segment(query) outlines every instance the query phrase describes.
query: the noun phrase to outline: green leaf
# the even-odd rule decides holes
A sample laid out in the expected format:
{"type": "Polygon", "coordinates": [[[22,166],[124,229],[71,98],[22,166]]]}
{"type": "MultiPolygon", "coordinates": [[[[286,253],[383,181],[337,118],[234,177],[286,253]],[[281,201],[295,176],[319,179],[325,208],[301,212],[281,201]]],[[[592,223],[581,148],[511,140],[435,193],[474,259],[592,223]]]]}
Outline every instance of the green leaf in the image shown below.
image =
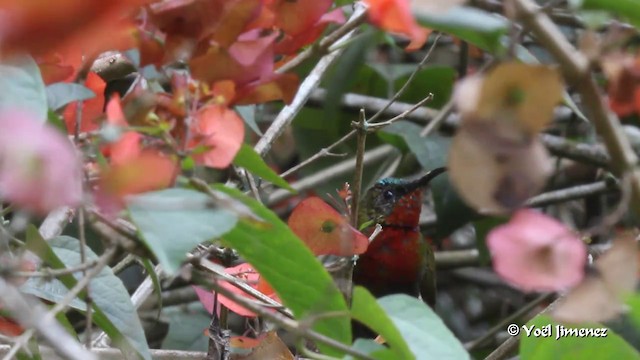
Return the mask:
{"type": "MultiPolygon", "coordinates": [[[[526,324],[527,328],[542,329],[546,326],[550,326],[545,334],[550,336],[534,336],[534,329],[529,336],[521,326],[520,337],[520,360],[553,359],[640,359],[640,354],[617,334],[607,328],[606,337],[585,337],[571,336],[556,338],[559,333],[557,325],[549,316],[538,315],[526,324]]],[[[603,329],[603,324],[592,323],[575,327],[580,328],[603,329]]]]}
{"type": "Polygon", "coordinates": [[[55,111],[72,102],[85,100],[93,98],[96,96],[91,90],[81,84],[73,83],[63,83],[61,82],[52,84],[46,87],[48,108],[55,111]]]}
{"type": "MultiPolygon", "coordinates": [[[[353,344],[352,348],[361,352],[369,355],[378,360],[398,360],[397,355],[390,349],[370,339],[366,339],[358,338],[353,344]]],[[[355,360],[355,358],[350,355],[347,355],[343,358],[346,360],[355,360]]]]}
{"type": "Polygon", "coordinates": [[[464,202],[457,193],[450,181],[448,174],[444,173],[431,181],[430,186],[433,196],[435,210],[437,217],[436,231],[434,238],[441,239],[446,237],[464,225],[472,221],[478,217],[477,213],[464,202]]]}
{"type": "Polygon", "coordinates": [[[277,174],[267,165],[259,154],[250,146],[243,143],[240,149],[233,160],[234,165],[243,167],[252,173],[280,187],[295,193],[295,190],[282,178],[277,174]]]}
{"type": "Polygon", "coordinates": [[[61,132],[66,136],[67,134],[67,130],[66,125],[62,117],[55,112],[50,110],[48,110],[47,115],[47,123],[53,126],[61,132]]]}
{"type": "Polygon", "coordinates": [[[20,55],[5,59],[0,64],[0,79],[2,79],[0,89],[2,96],[0,96],[0,114],[8,110],[13,110],[17,109],[27,111],[36,116],[38,120],[44,123],[47,118],[47,100],[44,83],[39,69],[32,57],[25,55],[20,55]]]}
{"type": "Polygon", "coordinates": [[[424,137],[420,136],[421,127],[408,121],[400,120],[386,127],[378,133],[380,138],[402,150],[407,149],[415,155],[418,161],[425,170],[429,170],[446,165],[448,148],[450,144],[450,139],[435,135],[424,137]]]}
{"type": "Polygon", "coordinates": [[[438,14],[418,12],[416,15],[418,23],[431,29],[449,33],[482,49],[494,53],[501,52],[504,48],[500,38],[508,32],[508,23],[506,19],[479,9],[467,7],[455,7],[443,14],[438,14]]]}
{"type": "MultiPolygon", "coordinates": [[[[91,282],[89,286],[89,291],[93,300],[92,308],[94,312],[93,318],[95,323],[105,332],[124,353],[136,353],[144,359],[151,359],[148,345],[139,318],[126,289],[119,278],[115,276],[109,267],[105,267],[91,282]]],[[[27,249],[39,256],[46,264],[55,269],[63,269],[67,267],[77,267],[80,263],[80,251],[79,240],[66,236],[55,237],[48,242],[43,239],[33,225],[27,229],[27,249]]],[[[43,279],[30,279],[22,286],[21,290],[54,302],[61,300],[60,289],[49,294],[46,290],[54,287],[70,289],[77,284],[77,279],[69,273],[51,281],[43,279]],[[36,293],[32,292],[33,288],[41,290],[36,293]]],[[[86,304],[77,298],[69,305],[82,312],[86,311],[86,304]]],[[[98,259],[97,255],[88,247],[84,250],[88,261],[98,259]]],[[[79,298],[86,297],[86,290],[79,294],[79,298]]],[[[78,273],[78,279],[82,273],[78,273]]]]}
{"type": "Polygon", "coordinates": [[[640,328],[640,295],[639,293],[635,293],[627,299],[626,303],[630,306],[630,311],[629,315],[631,319],[638,328],[640,328]]]}
{"type": "Polygon", "coordinates": [[[203,307],[200,302],[194,302],[184,306],[174,306],[163,309],[163,313],[162,318],[169,323],[169,330],[162,343],[162,348],[165,349],[206,352],[208,347],[208,337],[204,335],[204,331],[208,329],[211,317],[203,307]]]}
{"type": "Polygon", "coordinates": [[[356,286],[353,291],[352,310],[351,310],[353,318],[364,324],[382,336],[395,354],[396,358],[403,359],[410,359],[415,357],[406,341],[403,339],[402,335],[392,320],[368,290],[360,286],[356,286]]]}
{"type": "Polygon", "coordinates": [[[219,237],[233,228],[238,220],[236,214],[228,210],[214,207],[208,196],[193,190],[173,188],[143,194],[131,197],[128,203],[128,209],[132,220],[137,226],[145,243],[157,258],[163,269],[170,276],[176,273],[189,252],[199,244],[219,237]]]}
{"type": "MultiPolygon", "coordinates": [[[[333,282],[331,277],[305,244],[300,240],[278,216],[257,201],[243,194],[238,190],[225,187],[221,185],[215,185],[213,189],[225,193],[247,205],[264,222],[251,219],[241,219],[235,228],[222,237],[223,243],[233,248],[257,270],[273,288],[283,302],[293,313],[296,319],[303,320],[308,317],[329,312],[344,312],[345,316],[321,318],[314,322],[313,329],[346,344],[351,344],[351,338],[348,311],[344,298],[333,282]]],[[[339,352],[326,346],[317,344],[324,352],[339,356],[339,352]]]]}
{"type": "Polygon", "coordinates": [[[469,355],[460,342],[447,327],[432,309],[419,299],[402,294],[381,297],[377,302],[397,328],[414,355],[416,359],[470,359],[469,355]]]}
{"type": "Polygon", "coordinates": [[[640,1],[638,0],[580,0],[578,1],[571,1],[576,5],[586,10],[603,10],[611,12],[627,20],[638,29],[640,26],[640,1]]]}

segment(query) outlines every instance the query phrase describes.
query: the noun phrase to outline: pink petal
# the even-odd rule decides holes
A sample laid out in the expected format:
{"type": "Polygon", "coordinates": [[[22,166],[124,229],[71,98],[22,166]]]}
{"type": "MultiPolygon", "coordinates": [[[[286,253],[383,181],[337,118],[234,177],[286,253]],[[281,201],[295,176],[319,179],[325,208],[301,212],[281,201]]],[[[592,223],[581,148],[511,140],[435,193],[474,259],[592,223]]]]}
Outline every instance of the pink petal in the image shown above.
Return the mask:
{"type": "Polygon", "coordinates": [[[50,126],[41,124],[32,114],[18,111],[8,111],[0,114],[0,184],[0,197],[4,200],[9,201],[26,210],[39,214],[45,214],[52,210],[61,206],[76,206],[82,201],[82,186],[80,165],[74,149],[72,145],[65,136],[50,126]]]}
{"type": "Polygon", "coordinates": [[[487,244],[492,254],[494,270],[503,278],[514,285],[526,291],[555,291],[574,286],[583,279],[587,252],[586,245],[560,222],[539,212],[529,209],[522,209],[515,213],[509,223],[497,227],[490,232],[487,237],[487,244]]]}

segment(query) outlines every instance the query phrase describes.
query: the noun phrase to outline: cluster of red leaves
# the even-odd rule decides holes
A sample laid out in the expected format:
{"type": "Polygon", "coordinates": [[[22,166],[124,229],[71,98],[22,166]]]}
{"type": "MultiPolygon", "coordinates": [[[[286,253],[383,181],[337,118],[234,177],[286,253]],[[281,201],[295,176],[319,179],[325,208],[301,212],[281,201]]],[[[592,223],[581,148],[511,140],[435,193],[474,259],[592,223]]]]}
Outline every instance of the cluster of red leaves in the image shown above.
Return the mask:
{"type": "Polygon", "coordinates": [[[609,81],[608,90],[609,107],[619,116],[624,117],[636,114],[640,114],[640,58],[629,54],[616,53],[610,55],[603,59],[602,64],[603,70],[609,81]]]}
{"type": "Polygon", "coordinates": [[[3,24],[0,28],[3,52],[9,54],[26,50],[35,55],[47,84],[63,81],[73,81],[98,54],[107,50],[123,50],[138,48],[140,55],[140,67],[151,64],[159,66],[176,61],[188,62],[191,74],[173,73],[171,93],[151,93],[140,88],[123,99],[104,99],[105,83],[96,73],[88,73],[84,85],[97,95],[79,105],[74,103],[66,107],[63,114],[69,134],[93,132],[107,125],[121,130],[121,137],[113,143],[101,147],[102,152],[109,160],[109,166],[98,169],[100,178],[96,186],[98,202],[106,209],[116,210],[122,205],[124,196],[165,187],[171,184],[177,173],[177,156],[179,152],[192,157],[198,164],[218,168],[227,167],[232,162],[244,139],[244,123],[231,107],[240,104],[252,104],[276,100],[291,101],[298,86],[297,75],[276,73],[276,59],[291,55],[317,39],[329,23],[343,23],[344,17],[340,9],[332,10],[333,0],[302,0],[293,2],[284,0],[122,0],[94,3],[78,0],[63,0],[53,9],[40,1],[30,2],[4,0],[0,2],[3,24]],[[163,126],[176,141],[170,147],[150,136],[131,130],[131,126],[163,126]],[[148,115],[155,119],[151,124],[148,115]]]}

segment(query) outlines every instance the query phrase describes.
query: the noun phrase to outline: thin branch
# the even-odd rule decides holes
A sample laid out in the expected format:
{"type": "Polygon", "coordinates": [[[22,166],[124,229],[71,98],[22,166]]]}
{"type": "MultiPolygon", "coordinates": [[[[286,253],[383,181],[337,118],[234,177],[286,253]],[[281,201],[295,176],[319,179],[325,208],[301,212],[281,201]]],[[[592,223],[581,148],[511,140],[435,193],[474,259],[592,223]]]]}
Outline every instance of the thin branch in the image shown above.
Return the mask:
{"type": "MultiPolygon", "coordinates": [[[[26,328],[32,328],[39,332],[42,336],[59,355],[65,358],[78,360],[89,359],[97,359],[97,357],[86,350],[74,339],[67,332],[46,310],[43,305],[34,301],[28,300],[24,297],[16,287],[8,283],[5,279],[0,277],[0,300],[4,306],[21,325],[26,328]]],[[[8,355],[10,355],[14,350],[9,350],[8,355]]]]}
{"type": "MultiPolygon", "coordinates": [[[[305,104],[311,93],[318,85],[322,77],[343,52],[345,48],[341,48],[323,57],[305,79],[300,86],[292,102],[281,110],[271,125],[253,148],[263,157],[270,149],[273,143],[281,134],[299,112],[305,104]]],[[[336,42],[341,43],[348,41],[355,35],[355,30],[350,30],[336,42]]],[[[361,16],[367,9],[363,6],[358,5],[352,17],[353,18],[361,16]]]]}
{"type": "Polygon", "coordinates": [[[60,235],[66,226],[70,221],[73,217],[74,213],[73,209],[66,207],[61,207],[49,213],[39,228],[39,231],[42,237],[46,240],[48,240],[60,235]]]}
{"type": "MultiPolygon", "coordinates": [[[[202,352],[152,349],[150,351],[152,360],[206,360],[206,353],[202,352]]],[[[113,348],[93,348],[90,353],[97,356],[101,360],[123,360],[122,352],[119,349],[113,348]]],[[[39,348],[43,359],[52,360],[67,360],[67,357],[61,357],[55,352],[53,348],[43,346],[39,348]]],[[[0,345],[0,355],[6,355],[10,350],[10,346],[6,345],[0,345]]],[[[90,359],[96,358],[94,357],[85,358],[90,359]]]]}
{"type": "Polygon", "coordinates": [[[194,265],[201,269],[203,269],[213,274],[218,278],[228,282],[239,289],[259,300],[263,303],[272,308],[274,308],[283,315],[289,318],[293,318],[293,314],[281,304],[245,283],[233,276],[226,273],[222,267],[204,258],[198,258],[194,265]]]}
{"type": "MultiPolygon", "coordinates": [[[[353,157],[326,168],[317,172],[312,175],[294,183],[289,184],[297,191],[304,191],[330,180],[351,172],[354,168],[355,164],[355,157],[353,157]]],[[[363,161],[365,165],[380,161],[396,150],[391,145],[383,145],[366,152],[363,161]]],[[[269,195],[264,204],[272,205],[293,196],[290,191],[279,189],[269,195]]]]}
{"type": "Polygon", "coordinates": [[[374,360],[372,357],[336,340],[312,330],[298,322],[288,318],[280,314],[272,312],[256,304],[248,299],[233,292],[218,284],[213,284],[215,291],[221,294],[240,305],[262,317],[267,319],[282,328],[297,336],[306,338],[313,341],[329,346],[361,359],[374,360]]]}
{"type": "Polygon", "coordinates": [[[509,324],[513,323],[517,320],[526,315],[542,303],[553,298],[554,294],[552,293],[546,293],[539,296],[512,314],[506,317],[478,338],[464,345],[467,351],[471,351],[480,346],[497,333],[504,330],[509,324]]]}
{"type": "Polygon", "coordinates": [[[372,116],[368,121],[374,123],[378,118],[382,116],[385,111],[394,103],[398,100],[403,93],[407,90],[409,86],[414,80],[417,76],[420,71],[425,67],[428,60],[431,56],[436,47],[438,42],[442,35],[442,34],[438,32],[432,44],[421,61],[416,68],[411,74],[407,80],[403,85],[394,95],[388,102],[385,106],[372,116]]]}
{"type": "Polygon", "coordinates": [[[11,272],[11,277],[34,278],[40,277],[47,278],[53,278],[78,272],[83,272],[97,265],[98,259],[93,260],[82,263],[77,266],[61,269],[54,269],[47,267],[42,267],[39,271],[29,272],[19,271],[11,272]]]}
{"type": "Polygon", "coordinates": [[[357,134],[357,144],[354,177],[352,189],[351,214],[351,222],[355,229],[359,228],[358,220],[359,222],[359,208],[360,196],[362,185],[362,178],[364,166],[363,160],[365,151],[367,131],[368,132],[367,126],[368,126],[364,109],[361,109],[358,122],[353,122],[352,125],[355,129],[357,134]]]}
{"type": "MultiPolygon", "coordinates": [[[[84,300],[86,305],[86,311],[85,344],[88,349],[92,348],[91,347],[92,319],[92,303],[91,294],[88,286],[85,292],[84,300]]],[[[80,263],[83,264],[86,262],[86,246],[85,219],[85,210],[80,207],[78,215],[78,227],[80,247],[80,263]]],[[[87,274],[86,269],[82,271],[85,278],[87,274]]]]}

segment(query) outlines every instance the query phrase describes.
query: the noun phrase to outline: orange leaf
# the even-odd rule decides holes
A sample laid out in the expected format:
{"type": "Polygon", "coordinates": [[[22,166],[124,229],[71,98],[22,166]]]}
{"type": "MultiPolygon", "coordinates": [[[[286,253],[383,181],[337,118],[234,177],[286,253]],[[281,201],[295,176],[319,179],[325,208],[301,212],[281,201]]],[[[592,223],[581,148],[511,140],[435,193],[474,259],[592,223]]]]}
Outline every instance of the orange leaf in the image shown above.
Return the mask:
{"type": "MultiPolygon", "coordinates": [[[[245,282],[252,287],[260,291],[265,295],[277,301],[281,301],[279,299],[271,287],[261,278],[260,274],[255,271],[251,265],[247,263],[244,263],[237,266],[224,269],[228,274],[233,275],[245,282]]],[[[247,317],[255,317],[256,315],[252,312],[246,309],[232,300],[220,294],[218,296],[220,303],[239,315],[247,317]]],[[[221,286],[237,295],[252,299],[254,298],[226,281],[221,281],[221,286]]]]}
{"type": "Polygon", "coordinates": [[[302,201],[293,211],[288,221],[288,225],[295,234],[303,240],[315,255],[331,254],[341,256],[347,256],[364,253],[368,246],[369,242],[367,237],[349,225],[346,219],[334,209],[321,199],[317,197],[311,197],[302,201]]]}
{"type": "Polygon", "coordinates": [[[214,105],[201,108],[196,115],[191,129],[193,140],[190,146],[204,145],[210,148],[208,151],[195,157],[198,162],[207,166],[217,168],[224,168],[230,165],[239,150],[244,139],[244,124],[242,120],[235,111],[220,105],[214,105]]]}
{"type": "Polygon", "coordinates": [[[288,104],[293,100],[299,85],[299,80],[296,74],[289,73],[285,74],[278,74],[267,80],[262,80],[258,82],[246,85],[238,91],[238,95],[234,104],[242,105],[243,104],[254,104],[267,102],[277,100],[281,100],[288,104]]]}
{"type": "Polygon", "coordinates": [[[314,24],[305,31],[294,35],[284,34],[283,38],[276,44],[276,53],[281,54],[292,54],[297,52],[301,48],[316,41],[321,34],[330,23],[343,23],[345,19],[342,9],[339,8],[324,15],[314,24]]]}
{"type": "Polygon", "coordinates": [[[175,161],[152,150],[148,150],[143,152],[138,156],[121,163],[115,164],[103,173],[100,179],[96,195],[98,203],[101,209],[107,213],[113,213],[119,211],[124,204],[124,196],[165,188],[171,185],[177,173],[178,168],[175,161]]]}
{"type": "Polygon", "coordinates": [[[287,35],[297,35],[309,31],[331,7],[333,1],[329,0],[300,0],[296,1],[279,1],[276,8],[276,21],[275,25],[284,31],[287,35]]]}
{"type": "MultiPolygon", "coordinates": [[[[94,131],[99,129],[99,124],[97,121],[102,114],[105,100],[104,95],[106,84],[97,74],[90,72],[88,75],[84,85],[96,94],[96,97],[90,99],[82,102],[82,107],[80,133],[94,131]]],[[[77,114],[77,102],[73,102],[66,107],[63,114],[68,133],[70,134],[74,134],[77,114]]]]}
{"type": "MultiPolygon", "coordinates": [[[[110,163],[113,165],[123,164],[134,159],[140,155],[141,149],[140,141],[142,137],[141,134],[134,131],[126,131],[115,143],[107,145],[104,150],[110,155],[110,163]]],[[[119,94],[115,94],[108,103],[106,108],[107,120],[109,124],[121,127],[125,127],[128,126],[121,104],[119,94]]]]}
{"type": "Polygon", "coordinates": [[[1,333],[8,336],[17,336],[21,335],[24,331],[24,327],[23,329],[19,324],[12,320],[11,319],[0,316],[0,333],[1,333]]]}
{"type": "Polygon", "coordinates": [[[241,339],[232,340],[232,346],[243,349],[253,349],[250,353],[244,356],[240,356],[236,357],[236,360],[260,360],[264,359],[285,360],[294,360],[294,357],[288,348],[278,336],[275,331],[270,331],[257,339],[253,339],[244,337],[241,339]]]}
{"type": "Polygon", "coordinates": [[[407,49],[412,50],[418,49],[425,43],[430,31],[418,25],[415,20],[411,12],[410,5],[408,0],[367,0],[365,1],[369,6],[369,18],[373,24],[387,31],[393,32],[405,35],[411,39],[411,43],[407,49]]]}
{"type": "Polygon", "coordinates": [[[74,67],[71,65],[66,63],[59,53],[55,53],[37,57],[36,60],[44,81],[48,85],[53,83],[60,82],[67,80],[74,74],[74,67]]]}

